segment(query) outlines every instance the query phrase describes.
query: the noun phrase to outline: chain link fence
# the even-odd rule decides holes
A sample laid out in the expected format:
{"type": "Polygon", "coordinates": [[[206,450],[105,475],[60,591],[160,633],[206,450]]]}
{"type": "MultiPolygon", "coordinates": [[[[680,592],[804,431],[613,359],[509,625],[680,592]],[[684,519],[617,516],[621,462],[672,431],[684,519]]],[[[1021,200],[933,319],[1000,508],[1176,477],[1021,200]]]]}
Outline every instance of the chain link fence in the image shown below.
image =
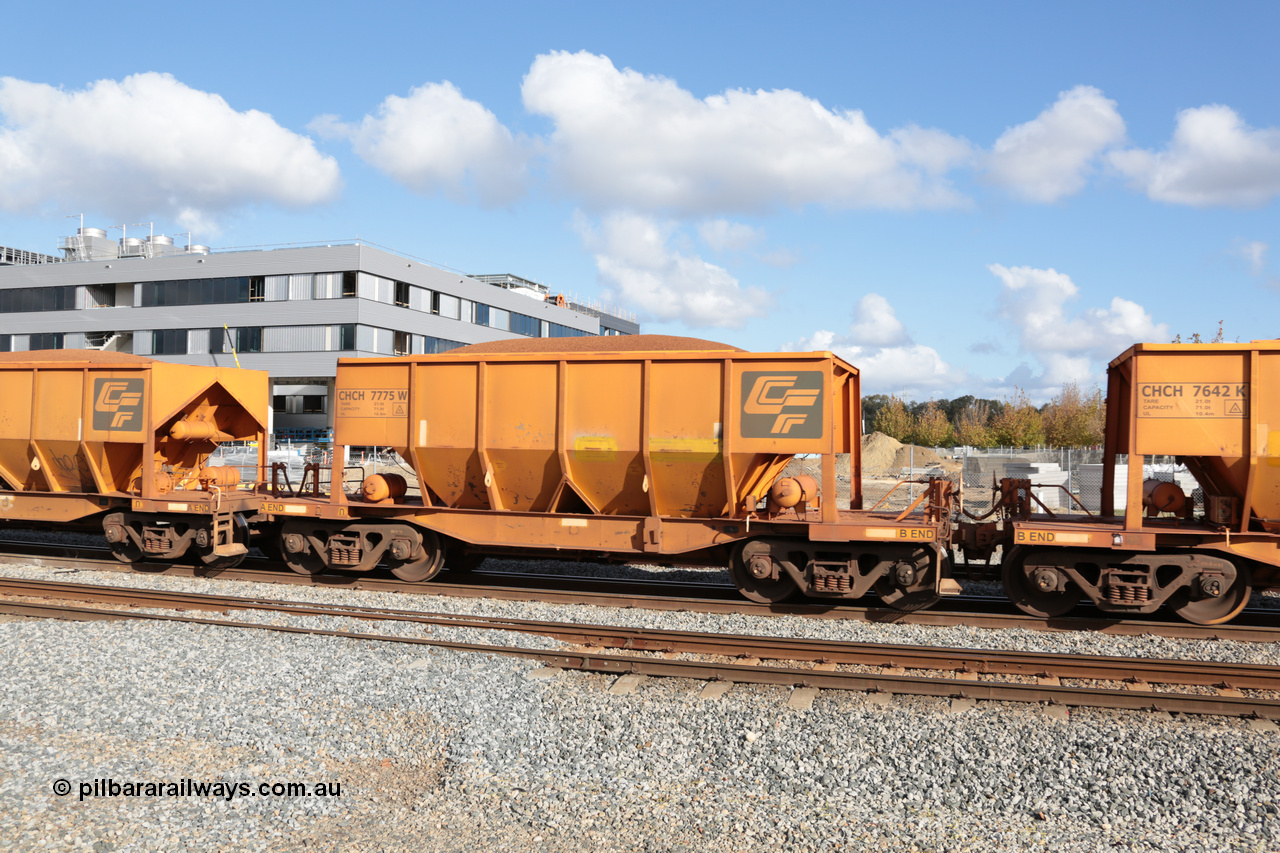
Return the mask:
{"type": "MultiPolygon", "coordinates": [[[[898,458],[907,463],[887,470],[862,471],[863,508],[900,512],[919,497],[929,477],[949,478],[963,494],[963,507],[972,515],[981,516],[992,507],[993,487],[1003,478],[1030,479],[1033,493],[1043,506],[1058,515],[1081,515],[1100,512],[1103,471],[1101,448],[915,448],[906,444],[898,458]]],[[[268,462],[285,464],[291,484],[301,483],[305,464],[318,462],[323,468],[323,481],[327,483],[331,449],[328,444],[273,442],[268,451],[268,462]]],[[[1143,467],[1143,478],[1175,482],[1192,501],[1195,514],[1204,513],[1204,495],[1189,471],[1172,457],[1148,457],[1143,467]]],[[[418,493],[412,469],[388,448],[355,448],[346,464],[365,473],[397,473],[405,476],[411,493],[418,493]]],[[[243,482],[252,482],[256,476],[257,446],[251,443],[222,445],[207,463],[240,468],[243,482]]],[[[838,507],[850,506],[852,476],[849,454],[836,455],[838,507]]],[[[822,483],[821,456],[797,456],[785,467],[784,476],[807,474],[822,483]]],[[[1114,511],[1123,512],[1127,502],[1128,457],[1121,456],[1117,465],[1114,489],[1114,511]]]]}
{"type": "MultiPolygon", "coordinates": [[[[981,516],[992,508],[993,489],[1004,478],[1031,480],[1033,494],[1046,509],[1058,515],[1099,514],[1103,479],[1102,448],[919,448],[919,460],[912,458],[916,449],[906,444],[902,456],[908,464],[886,470],[862,472],[863,508],[900,512],[919,497],[928,478],[949,478],[963,494],[964,507],[969,513],[981,516]]],[[[1148,457],[1143,466],[1143,478],[1174,482],[1192,499],[1196,515],[1204,512],[1204,494],[1190,472],[1173,457],[1148,457]]],[[[837,500],[840,507],[848,507],[851,493],[850,457],[845,453],[837,455],[837,500]]],[[[1127,504],[1128,458],[1122,454],[1117,463],[1114,488],[1114,506],[1117,513],[1123,512],[1127,504]]],[[[792,460],[783,475],[808,474],[821,483],[821,456],[800,456],[792,460]]]]}

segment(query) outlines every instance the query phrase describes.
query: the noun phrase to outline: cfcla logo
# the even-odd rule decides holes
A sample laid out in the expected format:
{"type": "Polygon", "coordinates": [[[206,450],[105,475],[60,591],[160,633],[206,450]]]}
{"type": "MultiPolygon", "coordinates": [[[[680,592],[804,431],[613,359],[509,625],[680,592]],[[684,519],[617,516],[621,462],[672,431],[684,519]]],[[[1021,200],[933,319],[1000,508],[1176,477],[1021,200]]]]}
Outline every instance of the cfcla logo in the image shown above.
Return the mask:
{"type": "Polygon", "coordinates": [[[823,385],[823,374],[819,371],[803,371],[792,373],[766,373],[748,372],[743,374],[743,436],[750,437],[783,436],[811,438],[821,436],[821,397],[823,385]],[[809,418],[815,410],[819,417],[809,418]]]}
{"type": "Polygon", "coordinates": [[[142,425],[142,415],[141,408],[144,386],[144,379],[98,379],[95,384],[94,429],[111,429],[140,430],[142,425]]]}

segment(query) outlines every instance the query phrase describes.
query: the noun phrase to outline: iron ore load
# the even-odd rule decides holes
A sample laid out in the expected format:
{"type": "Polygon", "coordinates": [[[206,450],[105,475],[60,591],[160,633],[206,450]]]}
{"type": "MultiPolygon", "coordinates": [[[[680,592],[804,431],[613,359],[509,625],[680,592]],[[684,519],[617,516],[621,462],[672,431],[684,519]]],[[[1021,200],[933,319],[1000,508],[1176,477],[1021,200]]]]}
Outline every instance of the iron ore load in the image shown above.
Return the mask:
{"type": "Polygon", "coordinates": [[[387,569],[406,581],[428,581],[445,567],[464,570],[489,556],[542,557],[727,567],[741,593],[758,602],[779,602],[798,594],[821,600],[854,600],[874,593],[882,603],[904,611],[928,606],[961,589],[952,577],[999,554],[1005,591],[1019,609],[1052,619],[1086,600],[1117,616],[1148,614],[1165,606],[1189,621],[1213,625],[1236,617],[1254,589],[1280,588],[1280,343],[1135,345],[1109,365],[1103,482],[1097,514],[1064,515],[1043,504],[1026,478],[993,482],[990,511],[974,516],[952,479],[928,476],[910,484],[906,508],[863,507],[860,371],[832,353],[752,353],[697,339],[639,335],[592,338],[507,340],[461,348],[439,355],[339,360],[333,405],[335,430],[331,465],[308,464],[301,482],[290,484],[286,467],[266,464],[268,385],[264,372],[167,364],[129,355],[68,351],[0,354],[0,517],[11,524],[99,528],[121,561],[194,559],[212,569],[236,564],[253,544],[304,574],[387,569]],[[368,475],[346,462],[352,448],[392,448],[405,472],[368,475]],[[1176,483],[1144,479],[1144,460],[1173,455],[1198,484],[1194,497],[1176,483]],[[257,464],[247,470],[211,464],[212,454],[226,442],[257,442],[257,464]],[[1117,513],[1117,491],[1128,499],[1117,513]]]}
{"type": "Polygon", "coordinates": [[[115,556],[126,563],[147,559],[173,561],[191,553],[209,567],[226,567],[242,561],[248,549],[250,520],[256,517],[260,501],[253,474],[242,487],[239,468],[208,465],[210,455],[223,441],[257,442],[260,453],[256,471],[265,465],[268,393],[266,372],[170,364],[128,354],[75,350],[0,353],[0,508],[0,517],[12,524],[101,529],[115,556]]]}

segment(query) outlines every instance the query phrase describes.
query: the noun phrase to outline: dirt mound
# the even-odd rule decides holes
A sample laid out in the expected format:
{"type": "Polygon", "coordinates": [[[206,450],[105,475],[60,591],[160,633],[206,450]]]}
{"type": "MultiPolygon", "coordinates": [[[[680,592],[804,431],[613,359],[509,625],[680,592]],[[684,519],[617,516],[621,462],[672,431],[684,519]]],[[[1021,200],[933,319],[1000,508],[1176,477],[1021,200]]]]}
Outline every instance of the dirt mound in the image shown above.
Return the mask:
{"type": "Polygon", "coordinates": [[[943,459],[931,449],[919,446],[903,445],[897,450],[891,467],[895,470],[912,467],[916,468],[943,467],[943,459]]]}
{"type": "Polygon", "coordinates": [[[902,443],[891,437],[879,432],[873,432],[862,437],[862,467],[864,472],[868,474],[884,474],[892,471],[896,473],[895,460],[897,454],[903,447],[902,443]]]}
{"type": "Polygon", "coordinates": [[[904,444],[893,438],[879,432],[872,432],[862,438],[862,465],[864,474],[874,476],[883,475],[898,476],[903,469],[914,467],[918,469],[936,467],[951,473],[960,470],[960,464],[950,459],[945,459],[930,448],[904,444]]]}

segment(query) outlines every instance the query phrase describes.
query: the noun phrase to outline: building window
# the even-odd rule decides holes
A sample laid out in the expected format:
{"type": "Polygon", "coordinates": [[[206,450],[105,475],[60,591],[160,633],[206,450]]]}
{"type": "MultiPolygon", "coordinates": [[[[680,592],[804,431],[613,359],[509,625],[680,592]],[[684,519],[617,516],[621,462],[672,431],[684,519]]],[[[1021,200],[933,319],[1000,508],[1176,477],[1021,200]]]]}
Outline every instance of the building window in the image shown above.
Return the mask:
{"type": "Polygon", "coordinates": [[[393,331],[393,353],[396,355],[406,355],[410,353],[411,337],[408,332],[398,331],[393,331]]]}
{"type": "Polygon", "coordinates": [[[460,315],[460,299],[457,297],[437,292],[432,292],[431,297],[431,313],[444,317],[455,319],[459,319],[460,315]]]}
{"type": "Polygon", "coordinates": [[[396,281],[394,284],[394,304],[400,307],[410,308],[410,287],[407,283],[396,281]]]}
{"type": "Polygon", "coordinates": [[[218,304],[259,301],[265,298],[265,279],[261,277],[233,277],[183,280],[165,280],[140,283],[140,307],[161,307],[208,304],[218,304]]]}
{"type": "Polygon", "coordinates": [[[153,355],[184,355],[188,353],[188,331],[184,329],[168,329],[153,331],[153,355]]]}
{"type": "Polygon", "coordinates": [[[73,310],[75,306],[75,285],[65,286],[18,288],[0,290],[0,313],[14,313],[59,310],[73,310]]]}
{"type": "Polygon", "coordinates": [[[0,352],[12,352],[12,335],[6,334],[0,336],[0,352]]]}
{"type": "Polygon", "coordinates": [[[490,306],[480,303],[474,303],[474,313],[473,322],[478,325],[489,326],[489,314],[490,306]]]}
{"type": "Polygon", "coordinates": [[[29,350],[42,350],[63,349],[64,336],[63,333],[40,333],[29,335],[29,350]]]}
{"type": "Polygon", "coordinates": [[[339,327],[339,345],[338,349],[344,351],[354,351],[356,348],[356,328],[355,324],[344,324],[339,327]]]}
{"type": "Polygon", "coordinates": [[[427,336],[424,341],[424,354],[437,354],[461,347],[465,345],[461,342],[443,339],[427,336]]]}
{"type": "Polygon", "coordinates": [[[510,315],[510,331],[517,334],[532,337],[538,337],[541,330],[541,321],[531,316],[512,312],[510,315]]]}
{"type": "Polygon", "coordinates": [[[549,323],[547,337],[567,337],[588,336],[592,334],[586,331],[554,323],[549,323]]]}
{"type": "Polygon", "coordinates": [[[356,271],[346,271],[342,273],[342,298],[355,298],[358,294],[358,277],[356,271]]]}
{"type": "Polygon", "coordinates": [[[236,350],[241,353],[257,353],[262,352],[262,327],[242,327],[235,330],[236,334],[236,350]]]}
{"type": "Polygon", "coordinates": [[[279,414],[324,414],[326,410],[326,395],[304,395],[295,394],[291,395],[273,395],[273,409],[279,414]]]}

